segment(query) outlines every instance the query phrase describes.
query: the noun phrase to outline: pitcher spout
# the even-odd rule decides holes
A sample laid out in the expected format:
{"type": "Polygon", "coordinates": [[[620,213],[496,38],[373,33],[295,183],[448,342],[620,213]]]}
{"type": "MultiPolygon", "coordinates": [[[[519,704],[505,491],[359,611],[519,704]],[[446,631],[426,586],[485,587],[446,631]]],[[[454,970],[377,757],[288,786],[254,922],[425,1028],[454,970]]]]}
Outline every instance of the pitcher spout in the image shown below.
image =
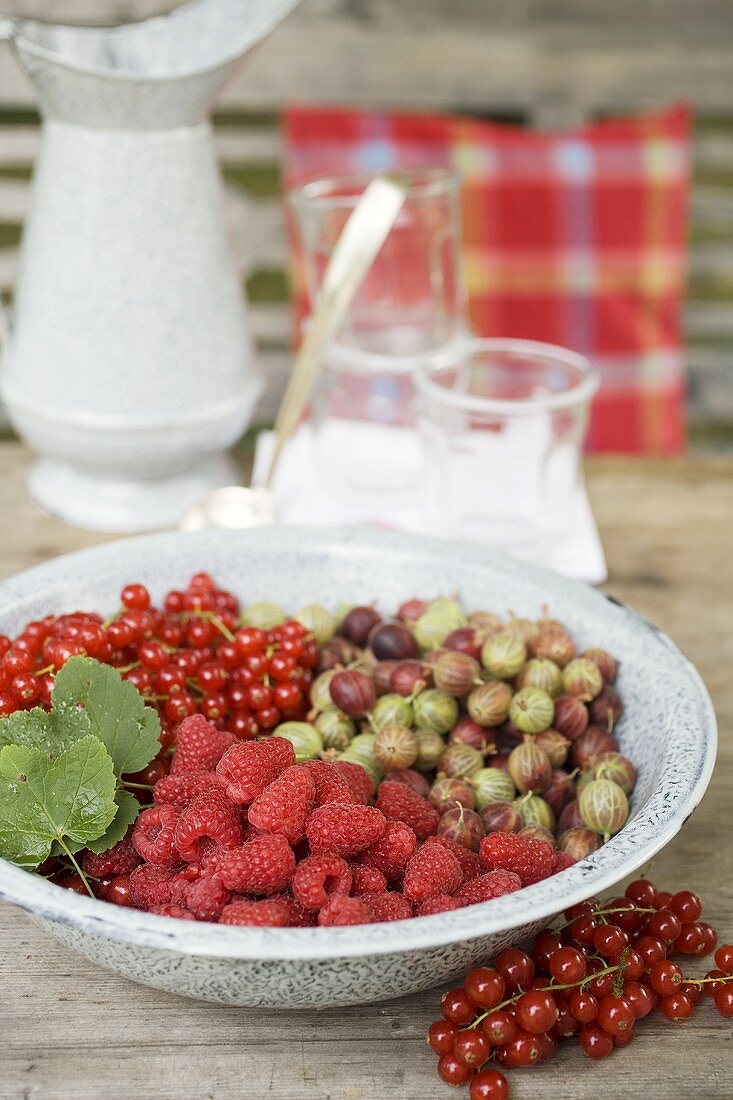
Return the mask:
{"type": "Polygon", "coordinates": [[[232,72],[300,1],[296,0],[193,0],[170,14],[116,27],[79,27],[45,23],[29,19],[0,19],[0,36],[9,38],[19,59],[34,84],[45,118],[102,129],[169,129],[197,123],[207,115],[212,100],[232,72]]]}

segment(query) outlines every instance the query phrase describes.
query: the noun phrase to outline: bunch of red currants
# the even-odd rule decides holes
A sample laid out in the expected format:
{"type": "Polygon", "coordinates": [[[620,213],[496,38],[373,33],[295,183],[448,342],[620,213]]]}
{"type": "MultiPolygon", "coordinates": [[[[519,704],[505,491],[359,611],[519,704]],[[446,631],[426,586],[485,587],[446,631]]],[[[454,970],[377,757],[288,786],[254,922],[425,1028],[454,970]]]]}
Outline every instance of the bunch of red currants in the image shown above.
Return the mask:
{"type": "Polygon", "coordinates": [[[500,1068],[535,1066],[553,1057],[560,1041],[576,1037],[584,1054],[597,1061],[633,1041],[636,1023],[658,1007],[670,1022],[688,1020],[704,993],[709,994],[722,1017],[733,1018],[733,945],[719,946],[715,953],[716,968],[700,979],[686,976],[672,955],[705,956],[717,948],[717,934],[709,923],[701,921],[702,905],[698,895],[686,890],[673,894],[658,890],[650,880],[637,879],[628,886],[624,895],[603,903],[594,898],[566,910],[561,926],[540,931],[529,953],[513,946],[498,953],[493,968],[479,967],[468,973],[463,986],[446,992],[441,1003],[442,1018],[430,1025],[426,1042],[439,1057],[438,1072],[444,1082],[456,1086],[470,1083],[470,1100],[507,1100],[509,1083],[500,1068]]]}

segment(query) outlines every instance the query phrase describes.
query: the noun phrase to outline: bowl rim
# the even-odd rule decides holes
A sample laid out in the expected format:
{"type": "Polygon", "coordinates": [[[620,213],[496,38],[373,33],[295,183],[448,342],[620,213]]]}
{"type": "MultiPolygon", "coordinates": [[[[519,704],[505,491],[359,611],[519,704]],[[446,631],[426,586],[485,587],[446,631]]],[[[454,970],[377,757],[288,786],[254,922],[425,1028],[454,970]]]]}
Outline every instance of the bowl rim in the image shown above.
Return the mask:
{"type": "Polygon", "coordinates": [[[647,619],[612,596],[538,566],[521,562],[476,544],[366,529],[293,527],[238,531],[173,532],[121,539],[67,554],[26,570],[0,584],[0,616],[47,583],[75,577],[95,562],[113,564],[121,553],[157,560],[183,540],[198,547],[241,544],[342,555],[361,550],[424,557],[435,555],[492,573],[495,581],[518,576],[570,601],[581,595],[601,612],[614,616],[672,664],[694,712],[695,722],[675,730],[678,738],[688,737],[691,749],[698,749],[694,773],[666,760],[658,784],[628,824],[597,852],[558,875],[499,899],[441,914],[388,923],[326,928],[254,928],[179,921],[63,891],[47,881],[0,859],[0,898],[29,912],[34,918],[48,920],[116,941],[193,956],[265,961],[306,961],[397,954],[441,947],[506,931],[543,919],[608,888],[649,861],[677,833],[699,803],[709,783],[716,757],[717,727],[712,701],[699,673],[673,642],[647,619]]]}

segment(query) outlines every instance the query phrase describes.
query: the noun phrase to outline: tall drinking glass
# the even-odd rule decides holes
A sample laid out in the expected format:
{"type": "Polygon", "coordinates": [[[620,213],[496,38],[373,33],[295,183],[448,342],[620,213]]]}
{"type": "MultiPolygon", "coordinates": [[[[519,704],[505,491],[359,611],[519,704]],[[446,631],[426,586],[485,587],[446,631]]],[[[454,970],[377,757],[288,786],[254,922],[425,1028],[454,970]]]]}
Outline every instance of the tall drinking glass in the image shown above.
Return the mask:
{"type": "MultiPolygon", "coordinates": [[[[313,429],[319,479],[338,500],[350,507],[399,507],[413,501],[422,461],[415,415],[415,375],[420,364],[467,334],[466,299],[460,264],[459,180],[452,172],[436,169],[395,174],[408,189],[404,206],[354,300],[346,320],[324,357],[312,402],[310,422],[313,429]]],[[[288,195],[310,302],[315,302],[325,267],[347,219],[370,178],[365,175],[319,180],[288,195]]]]}
{"type": "Polygon", "coordinates": [[[419,419],[424,459],[423,489],[426,529],[435,535],[459,535],[500,546],[517,555],[533,558],[542,540],[557,538],[568,524],[582,478],[580,461],[590,403],[599,385],[598,371],[587,359],[566,349],[532,341],[501,339],[471,339],[434,363],[425,365],[417,374],[419,419]]]}
{"type": "MultiPolygon", "coordinates": [[[[407,198],[396,222],[357,295],[336,341],[339,345],[377,356],[421,355],[452,342],[465,328],[465,292],[460,273],[460,242],[459,179],[454,173],[441,169],[393,173],[407,189],[407,198]]],[[[311,307],[316,299],[325,268],[348,217],[372,177],[366,174],[317,180],[291,192],[287,200],[292,211],[311,307]]]]}

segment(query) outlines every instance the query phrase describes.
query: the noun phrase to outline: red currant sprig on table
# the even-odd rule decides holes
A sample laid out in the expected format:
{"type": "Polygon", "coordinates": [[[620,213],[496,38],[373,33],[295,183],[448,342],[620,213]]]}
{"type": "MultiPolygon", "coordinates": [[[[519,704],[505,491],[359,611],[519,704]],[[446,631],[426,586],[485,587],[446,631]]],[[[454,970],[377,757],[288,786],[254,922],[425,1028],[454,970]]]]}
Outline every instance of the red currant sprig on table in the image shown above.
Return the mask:
{"type": "Polygon", "coordinates": [[[443,1081],[454,1086],[470,1084],[470,1100],[507,1100],[508,1080],[491,1062],[503,1068],[535,1066],[553,1057],[560,1042],[575,1038],[586,1056],[597,1061],[634,1040],[636,1023],[658,1007],[670,1022],[688,1019],[706,991],[722,1017],[733,1018],[733,945],[719,946],[715,953],[716,968],[700,979],[686,976],[672,955],[707,955],[716,948],[717,935],[711,925],[700,920],[702,905],[698,896],[690,891],[661,892],[647,879],[638,879],[628,886],[624,896],[603,902],[593,899],[568,909],[560,926],[540,931],[529,952],[513,946],[499,953],[492,967],[479,967],[469,972],[463,986],[448,991],[441,1000],[442,1018],[430,1025],[426,1042],[439,1057],[438,1072],[443,1081]]]}
{"type": "MultiPolygon", "coordinates": [[[[196,573],[185,590],[168,592],[161,609],[154,608],[149,592],[142,584],[129,584],[121,591],[121,610],[106,622],[96,613],[81,611],[28,623],[15,640],[0,635],[0,717],[35,706],[49,707],[55,674],[72,656],[85,655],[116,667],[161,714],[163,750],[170,748],[174,728],[188,717],[199,712],[220,729],[227,729],[241,739],[249,739],[274,729],[281,721],[304,718],[308,708],[308,690],[318,659],[318,646],[301,622],[289,621],[268,631],[240,625],[240,607],[234,594],[219,588],[208,574],[196,573]]],[[[161,776],[133,777],[146,786],[161,776]]]]}

